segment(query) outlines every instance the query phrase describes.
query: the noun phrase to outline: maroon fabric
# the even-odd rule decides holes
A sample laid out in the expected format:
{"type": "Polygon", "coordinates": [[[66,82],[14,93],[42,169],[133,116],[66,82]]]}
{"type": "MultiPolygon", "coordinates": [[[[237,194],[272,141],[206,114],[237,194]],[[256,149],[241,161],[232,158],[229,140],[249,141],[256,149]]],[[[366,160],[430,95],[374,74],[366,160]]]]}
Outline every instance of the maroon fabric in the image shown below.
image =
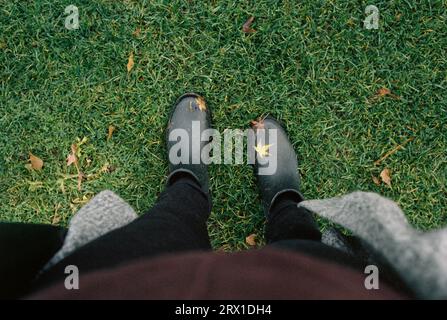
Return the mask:
{"type": "Polygon", "coordinates": [[[95,271],[84,275],[80,270],[79,290],[66,290],[63,281],[30,296],[31,299],[401,299],[405,297],[380,282],[380,290],[366,290],[364,286],[365,274],[360,270],[355,270],[313,257],[290,251],[274,249],[263,249],[232,253],[193,252],[184,254],[161,256],[156,258],[137,261],[112,269],[95,271]]]}

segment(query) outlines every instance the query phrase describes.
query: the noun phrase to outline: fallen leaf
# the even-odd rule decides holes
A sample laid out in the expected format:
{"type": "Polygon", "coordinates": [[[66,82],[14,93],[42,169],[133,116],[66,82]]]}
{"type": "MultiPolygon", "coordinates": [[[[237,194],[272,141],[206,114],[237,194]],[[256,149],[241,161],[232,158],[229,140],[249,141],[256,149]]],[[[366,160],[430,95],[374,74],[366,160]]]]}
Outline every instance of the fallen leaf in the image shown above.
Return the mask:
{"type": "Polygon", "coordinates": [[[253,33],[257,30],[254,30],[251,26],[254,20],[254,16],[250,16],[243,25],[242,29],[244,33],[253,33]]]}
{"type": "Polygon", "coordinates": [[[269,148],[273,145],[271,144],[265,145],[259,144],[256,146],[254,146],[254,148],[258,154],[259,154],[261,158],[263,158],[270,155],[269,152],[269,148]]]}
{"type": "Polygon", "coordinates": [[[111,124],[108,128],[108,132],[107,141],[108,141],[112,138],[113,132],[117,129],[112,125],[111,124]]]}
{"type": "Polygon", "coordinates": [[[372,179],[375,185],[379,186],[381,183],[380,179],[378,177],[374,176],[372,176],[372,179]]]}
{"type": "Polygon", "coordinates": [[[247,236],[245,240],[246,240],[246,244],[250,246],[256,246],[256,239],[257,235],[255,234],[250,234],[252,235],[247,236]]]}
{"type": "Polygon", "coordinates": [[[368,100],[371,101],[375,101],[383,97],[388,96],[394,99],[400,99],[400,97],[392,93],[390,89],[383,87],[379,89],[378,89],[374,96],[373,96],[368,100]]]}
{"type": "Polygon", "coordinates": [[[83,195],[82,198],[76,198],[71,201],[74,204],[85,204],[89,202],[91,197],[92,196],[87,195],[83,195]]]}
{"type": "Polygon", "coordinates": [[[196,98],[196,103],[200,111],[206,111],[206,103],[204,98],[200,96],[196,98]]]}
{"type": "Polygon", "coordinates": [[[131,71],[134,66],[134,55],[132,51],[128,59],[127,68],[128,74],[131,71]]]}
{"type": "Polygon", "coordinates": [[[139,36],[141,32],[141,28],[136,28],[136,30],[131,34],[134,35],[136,37],[138,37],[139,36]]]}
{"type": "Polygon", "coordinates": [[[67,166],[69,166],[73,164],[77,165],[77,158],[76,156],[77,148],[76,144],[72,144],[71,147],[71,152],[68,156],[66,160],[67,162],[67,166]]]}
{"type": "Polygon", "coordinates": [[[250,124],[253,129],[257,130],[264,129],[264,119],[260,118],[259,119],[250,121],[250,124]]]}
{"type": "Polygon", "coordinates": [[[30,152],[29,154],[30,168],[36,170],[41,170],[44,164],[43,160],[42,160],[38,157],[34,155],[30,152]]]}
{"type": "Polygon", "coordinates": [[[76,162],[77,160],[75,155],[73,154],[69,154],[66,160],[67,162],[67,166],[69,166],[76,162]]]}
{"type": "Polygon", "coordinates": [[[380,174],[380,177],[385,184],[389,186],[391,186],[391,171],[387,168],[384,168],[380,174]]]}
{"type": "Polygon", "coordinates": [[[380,88],[377,92],[376,95],[383,97],[384,96],[391,94],[391,92],[388,88],[382,87],[384,88],[380,88]]]}

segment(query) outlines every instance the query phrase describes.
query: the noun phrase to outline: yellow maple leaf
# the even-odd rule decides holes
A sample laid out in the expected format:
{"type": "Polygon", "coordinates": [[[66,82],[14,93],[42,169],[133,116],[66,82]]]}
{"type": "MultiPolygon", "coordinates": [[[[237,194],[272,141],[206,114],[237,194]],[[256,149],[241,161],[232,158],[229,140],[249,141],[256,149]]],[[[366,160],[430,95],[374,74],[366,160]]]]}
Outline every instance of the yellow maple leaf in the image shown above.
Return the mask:
{"type": "Polygon", "coordinates": [[[269,152],[269,148],[273,145],[271,144],[265,145],[259,144],[258,145],[254,147],[256,151],[260,156],[262,158],[263,158],[270,155],[269,152]]]}

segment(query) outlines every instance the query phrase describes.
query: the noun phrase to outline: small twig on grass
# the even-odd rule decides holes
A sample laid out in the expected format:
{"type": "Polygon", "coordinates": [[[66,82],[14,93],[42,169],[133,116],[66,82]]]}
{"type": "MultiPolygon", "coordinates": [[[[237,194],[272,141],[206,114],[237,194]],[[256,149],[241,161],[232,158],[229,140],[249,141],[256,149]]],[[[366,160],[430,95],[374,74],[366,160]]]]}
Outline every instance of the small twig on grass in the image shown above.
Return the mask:
{"type": "Polygon", "coordinates": [[[374,162],[375,165],[378,165],[383,161],[388,158],[388,157],[404,147],[405,145],[413,140],[414,140],[415,137],[411,137],[408,139],[403,143],[402,144],[397,146],[391,150],[387,152],[379,159],[374,162]]]}

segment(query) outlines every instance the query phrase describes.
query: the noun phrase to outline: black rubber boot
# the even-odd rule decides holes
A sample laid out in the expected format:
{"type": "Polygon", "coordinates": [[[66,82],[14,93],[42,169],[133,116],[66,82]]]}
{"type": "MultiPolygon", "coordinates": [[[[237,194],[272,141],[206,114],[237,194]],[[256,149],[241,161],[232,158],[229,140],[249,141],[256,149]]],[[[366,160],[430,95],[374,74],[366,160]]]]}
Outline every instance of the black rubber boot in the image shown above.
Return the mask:
{"type": "Polygon", "coordinates": [[[168,155],[169,169],[169,175],[167,181],[168,187],[178,179],[187,176],[191,177],[197,182],[204,193],[209,194],[209,182],[207,165],[202,162],[201,151],[208,142],[200,141],[202,132],[211,127],[211,116],[204,99],[196,93],[187,93],[180,97],[177,101],[173,109],[168,125],[166,138],[168,155]],[[179,148],[178,141],[187,142],[187,147],[189,150],[189,155],[184,155],[185,158],[179,159],[179,163],[173,163],[170,155],[171,151],[181,158],[183,149],[179,148]],[[177,137],[175,129],[180,129],[188,135],[184,137],[177,137]],[[195,130],[196,136],[193,136],[193,122],[200,125],[199,130],[195,130]],[[172,133],[174,139],[178,139],[171,142],[169,138],[172,133]],[[196,143],[197,148],[193,148],[193,142],[196,143]],[[183,141],[185,137],[187,141],[183,141]]]}
{"type": "MultiPolygon", "coordinates": [[[[273,118],[269,116],[262,120],[252,122],[252,127],[255,132],[265,130],[265,139],[260,139],[257,133],[255,140],[256,148],[256,159],[254,167],[259,189],[261,195],[266,216],[268,216],[276,202],[283,199],[292,200],[298,203],[304,199],[300,191],[300,179],[296,154],[288,138],[287,134],[281,125],[273,118]],[[267,174],[261,175],[260,170],[268,165],[259,161],[260,151],[267,149],[268,152],[276,152],[276,171],[272,174],[267,174]],[[277,132],[276,142],[273,140],[272,129],[277,132]],[[272,145],[268,148],[262,148],[263,144],[265,146],[272,145]]],[[[263,137],[262,133],[260,136],[263,137]]]]}

